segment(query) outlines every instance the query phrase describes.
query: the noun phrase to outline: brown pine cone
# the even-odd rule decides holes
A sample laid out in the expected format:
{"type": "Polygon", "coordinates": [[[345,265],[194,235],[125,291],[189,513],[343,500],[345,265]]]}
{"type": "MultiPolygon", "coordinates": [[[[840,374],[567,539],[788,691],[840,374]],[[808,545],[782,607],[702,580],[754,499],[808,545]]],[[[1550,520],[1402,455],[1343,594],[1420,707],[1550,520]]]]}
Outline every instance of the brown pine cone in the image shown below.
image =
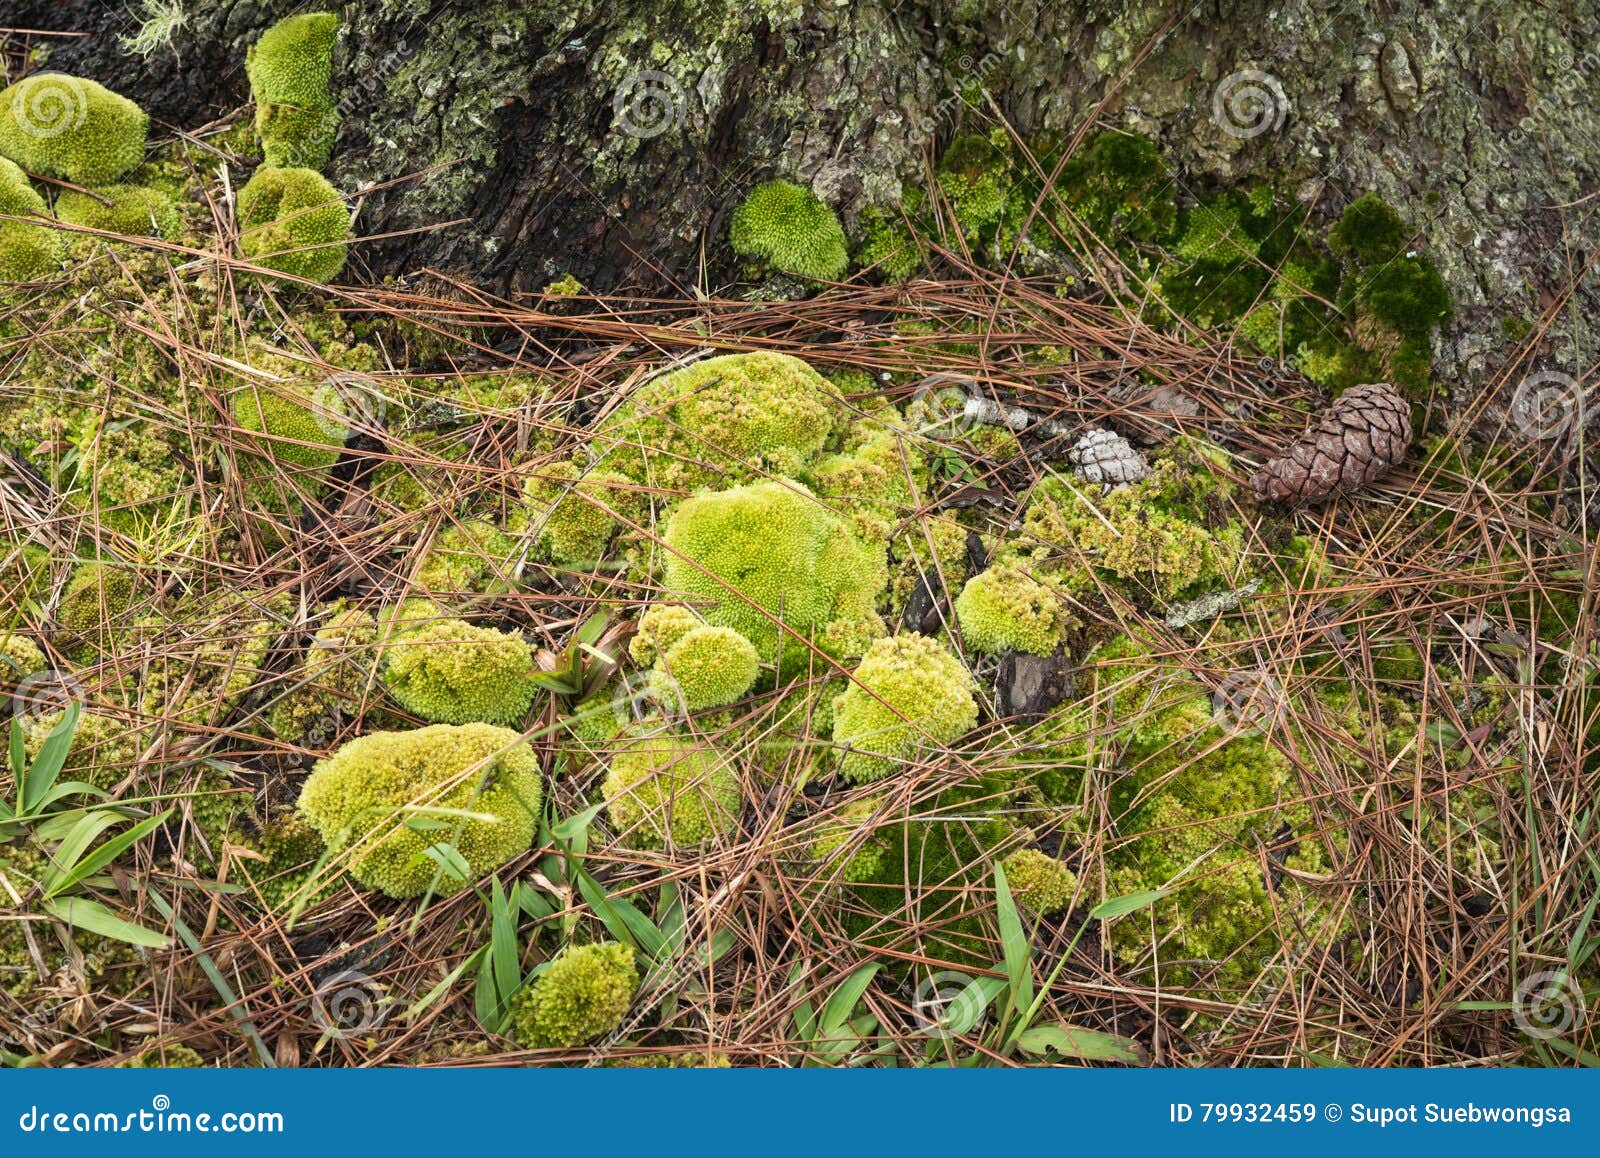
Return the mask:
{"type": "Polygon", "coordinates": [[[1409,405],[1389,384],[1360,384],[1345,391],[1311,428],[1290,447],[1287,453],[1267,463],[1250,481],[1258,500],[1297,505],[1312,503],[1360,489],[1378,479],[1401,460],[1409,446],[1412,434],[1409,405]]]}

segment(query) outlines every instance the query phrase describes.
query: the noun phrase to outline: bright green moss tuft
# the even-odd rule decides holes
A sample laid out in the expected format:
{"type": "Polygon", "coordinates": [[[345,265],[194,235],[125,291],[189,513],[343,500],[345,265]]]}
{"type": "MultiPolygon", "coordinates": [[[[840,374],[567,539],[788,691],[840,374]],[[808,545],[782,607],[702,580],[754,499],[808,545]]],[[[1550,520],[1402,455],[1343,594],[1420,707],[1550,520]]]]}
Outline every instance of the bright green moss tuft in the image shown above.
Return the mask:
{"type": "MultiPolygon", "coordinates": [[[[60,269],[67,256],[68,242],[64,233],[46,226],[7,221],[0,223],[0,283],[32,281],[60,269]]],[[[19,216],[47,215],[46,201],[31,185],[22,169],[6,158],[0,156],[0,214],[19,216]]]]}
{"type": "Polygon", "coordinates": [[[1039,544],[1032,552],[1044,572],[1059,570],[1066,585],[1083,583],[1072,574],[1084,566],[1093,567],[1146,601],[1165,602],[1188,590],[1234,581],[1240,574],[1244,529],[1238,518],[1209,528],[1211,495],[1225,495],[1200,459],[1186,463],[1176,456],[1159,461],[1146,479],[1103,495],[1091,495],[1086,485],[1054,477],[1044,479],[1034,491],[1024,515],[1024,528],[1039,544]]]}
{"type": "Polygon", "coordinates": [[[1350,256],[1361,263],[1371,265],[1385,263],[1400,255],[1407,246],[1410,235],[1398,213],[1375,193],[1369,192],[1348,206],[1337,224],[1329,231],[1329,242],[1336,251],[1350,256]]]}
{"type": "Polygon", "coordinates": [[[640,982],[632,948],[619,943],[607,942],[566,948],[545,970],[511,999],[510,1017],[514,1035],[519,1044],[528,1049],[571,1049],[615,1030],[628,1011],[640,982]]]}
{"type": "Polygon", "coordinates": [[[668,603],[653,603],[642,613],[636,633],[630,642],[629,651],[633,659],[642,665],[650,664],[687,633],[705,622],[692,610],[681,605],[668,603]]]}
{"type": "Polygon", "coordinates": [[[692,628],[668,647],[657,661],[655,677],[669,682],[681,696],[685,708],[693,710],[724,706],[742,697],[754,683],[759,671],[759,658],[754,647],[746,637],[730,627],[706,625],[692,628]]]}
{"type": "Polygon", "coordinates": [[[424,590],[440,593],[485,593],[505,590],[508,586],[514,560],[515,546],[511,538],[490,522],[483,520],[469,520],[447,527],[436,536],[416,576],[417,582],[424,590]]]}
{"type": "Polygon", "coordinates": [[[93,187],[112,182],[142,163],[149,117],[133,102],[90,80],[54,72],[34,73],[0,92],[0,153],[30,172],[93,187]]]}
{"type": "Polygon", "coordinates": [[[507,724],[519,719],[529,708],[538,690],[532,679],[534,666],[532,650],[521,636],[447,617],[427,601],[417,600],[406,603],[384,648],[382,680],[403,707],[430,722],[452,724],[480,723],[507,724]]]}
{"type": "Polygon", "coordinates": [[[1142,136],[1108,129],[1083,146],[1064,166],[1056,186],[1065,203],[1103,240],[1129,238],[1140,241],[1158,241],[1171,233],[1177,217],[1173,194],[1174,186],[1154,142],[1142,136]]]}
{"type": "Polygon", "coordinates": [[[1407,337],[1425,336],[1432,327],[1446,319],[1451,313],[1450,296],[1442,278],[1432,264],[1418,257],[1400,256],[1374,271],[1366,278],[1360,292],[1362,301],[1373,317],[1407,337]]]}
{"type": "Polygon", "coordinates": [[[953,605],[965,644],[981,652],[997,653],[1021,651],[1043,656],[1052,654],[1062,643],[1074,620],[1064,606],[1061,595],[1016,566],[993,566],[968,581],[953,605]]]}
{"type": "Polygon", "coordinates": [[[142,186],[124,184],[95,189],[91,193],[63,192],[56,200],[56,214],[62,221],[132,237],[157,237],[170,240],[177,237],[181,228],[181,215],[172,198],[163,191],[142,186]],[[109,200],[111,205],[104,204],[102,198],[109,200]]]}
{"type": "Polygon", "coordinates": [[[346,417],[334,391],[311,392],[304,384],[267,385],[251,383],[233,392],[229,399],[232,416],[241,429],[264,437],[253,441],[273,464],[311,475],[302,481],[319,482],[321,473],[338,461],[347,436],[346,417]]]}
{"type": "Polygon", "coordinates": [[[874,882],[883,879],[891,870],[889,858],[899,854],[890,840],[868,828],[883,809],[884,801],[881,797],[869,797],[846,804],[823,823],[811,848],[812,856],[824,866],[820,871],[848,883],[874,882]]]}
{"type": "Polygon", "coordinates": [[[133,612],[141,600],[134,573],[126,568],[96,561],[80,565],[71,575],[56,607],[56,623],[75,641],[103,642],[112,633],[128,626],[133,612]]]}
{"type": "Polygon", "coordinates": [[[249,261],[272,270],[316,282],[330,282],[343,267],[347,254],[350,225],[349,213],[339,194],[325,178],[311,169],[261,167],[237,195],[241,253],[249,261]]]}
{"type": "Polygon", "coordinates": [[[246,69],[256,106],[256,127],[268,166],[321,169],[328,161],[340,120],[331,90],[332,53],[340,21],[336,13],[315,11],[285,18],[267,30],[247,52],[246,69]]]}
{"type": "Polygon", "coordinates": [[[778,179],[755,187],[731,217],[729,240],[734,251],[741,255],[761,259],[780,271],[813,280],[828,281],[839,279],[849,267],[845,236],[837,215],[806,186],[778,179]]]}
{"type": "Polygon", "coordinates": [[[454,893],[528,849],[536,832],[542,793],[535,756],[516,731],[474,722],[462,726],[436,725],[406,732],[376,732],[351,741],[317,763],[298,800],[300,815],[318,831],[332,852],[348,857],[351,874],[362,883],[397,898],[417,897],[431,888],[442,894],[454,893]],[[464,861],[469,879],[460,879],[448,866],[464,861]],[[424,827],[407,823],[426,819],[441,822],[424,827]]]}
{"type": "Polygon", "coordinates": [[[852,676],[849,687],[835,702],[834,742],[846,748],[840,770],[853,782],[876,781],[890,774],[898,762],[913,758],[920,749],[947,743],[971,729],[978,721],[973,679],[963,663],[935,640],[914,633],[874,641],[852,676]]]}
{"type": "Polygon", "coordinates": [[[585,470],[573,462],[559,462],[544,468],[524,482],[524,495],[528,516],[542,546],[557,563],[589,568],[600,560],[623,525],[612,512],[636,520],[643,512],[643,499],[636,485],[627,476],[610,469],[585,470]]]}
{"type": "Polygon", "coordinates": [[[828,381],[801,360],[785,354],[758,352],[713,357],[662,375],[639,387],[621,409],[598,428],[597,443],[607,465],[650,487],[678,492],[744,481],[769,472],[795,476],[822,451],[843,408],[828,381]]]}
{"type": "Polygon", "coordinates": [[[863,239],[855,255],[856,264],[863,269],[871,269],[885,281],[895,283],[907,281],[923,268],[924,259],[915,234],[906,223],[905,215],[914,215],[920,207],[922,196],[918,190],[907,190],[902,203],[903,209],[878,205],[867,210],[862,217],[863,239]]]}
{"type": "Polygon", "coordinates": [[[883,549],[858,542],[841,522],[798,483],[769,481],[696,496],[682,503],[666,527],[666,588],[694,600],[710,623],[734,628],[750,640],[763,660],[774,662],[782,649],[804,664],[807,651],[780,639],[779,623],[836,654],[852,652],[883,631],[872,605],[887,579],[883,549]]]}
{"type": "Polygon", "coordinates": [[[1008,883],[1018,904],[1041,916],[1047,916],[1068,908],[1077,892],[1077,877],[1067,866],[1038,849],[1024,848],[1011,853],[1003,862],[1008,883]]]}
{"type": "Polygon", "coordinates": [[[9,691],[22,679],[47,669],[48,662],[43,652],[34,641],[26,636],[7,631],[0,630],[0,691],[9,691]]]}
{"type": "Polygon", "coordinates": [[[625,842],[635,848],[660,849],[670,836],[672,844],[688,848],[735,832],[743,802],[737,775],[724,755],[702,742],[662,733],[635,731],[617,743],[602,790],[612,820],[625,842]]]}

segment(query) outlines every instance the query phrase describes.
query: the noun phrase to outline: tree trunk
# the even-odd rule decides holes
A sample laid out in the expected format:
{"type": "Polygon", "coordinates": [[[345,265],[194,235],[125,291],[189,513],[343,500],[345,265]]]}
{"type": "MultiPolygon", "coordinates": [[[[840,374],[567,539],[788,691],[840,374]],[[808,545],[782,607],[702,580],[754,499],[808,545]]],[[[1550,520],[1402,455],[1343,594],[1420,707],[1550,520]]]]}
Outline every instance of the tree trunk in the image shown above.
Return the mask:
{"type": "MultiPolygon", "coordinates": [[[[779,174],[808,181],[853,230],[865,206],[893,202],[951,135],[982,121],[960,98],[1002,115],[1021,132],[1072,135],[1094,118],[1156,137],[1185,192],[1262,178],[1294,191],[1324,219],[1373,189],[1403,213],[1448,280],[1457,308],[1435,364],[1441,379],[1478,384],[1504,365],[1505,328],[1556,318],[1536,365],[1577,371],[1578,326],[1595,306],[1596,171],[1591,115],[1600,98],[1600,12],[1591,0],[1474,0],[1444,6],[1431,0],[1202,1],[857,0],[819,3],[792,0],[365,1],[345,4],[335,81],[345,117],[330,173],[345,191],[365,189],[357,228],[365,235],[401,234],[359,247],[373,276],[441,268],[505,294],[532,292],[569,271],[592,291],[720,285],[733,269],[724,245],[727,213],[754,181],[779,174]]],[[[88,34],[32,41],[52,47],[47,66],[94,77],[141,102],[163,126],[191,129],[238,110],[249,98],[243,66],[245,47],[276,19],[305,5],[251,0],[192,3],[179,46],[131,57],[117,40],[133,27],[124,5],[90,0],[7,0],[0,25],[88,34]]]]}

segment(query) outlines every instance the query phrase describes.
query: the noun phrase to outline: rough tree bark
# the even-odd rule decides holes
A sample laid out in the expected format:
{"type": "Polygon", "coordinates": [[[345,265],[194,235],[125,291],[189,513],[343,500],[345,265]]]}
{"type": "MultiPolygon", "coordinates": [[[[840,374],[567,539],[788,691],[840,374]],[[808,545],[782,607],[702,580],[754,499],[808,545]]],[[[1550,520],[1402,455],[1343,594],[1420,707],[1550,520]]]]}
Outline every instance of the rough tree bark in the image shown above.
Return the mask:
{"type": "MultiPolygon", "coordinates": [[[[1326,218],[1369,189],[1401,208],[1446,275],[1458,309],[1435,366],[1444,382],[1480,383],[1501,366],[1513,322],[1555,318],[1537,364],[1581,373],[1582,327],[1600,291],[1594,271],[1599,151],[1592,119],[1600,94],[1600,8],[1591,0],[1461,0],[1142,1],[1038,0],[524,0],[364,0],[345,4],[336,79],[346,114],[331,174],[345,190],[382,185],[361,201],[361,232],[380,234],[463,217],[467,223],[363,247],[375,275],[429,266],[463,273],[498,292],[530,292],[568,271],[596,291],[695,282],[705,256],[713,283],[730,268],[723,245],[726,213],[753,181],[775,174],[807,179],[852,228],[866,205],[889,202],[969,117],[953,93],[979,91],[1022,132],[1072,132],[1093,116],[1158,138],[1185,192],[1261,177],[1287,184],[1326,218]],[[1282,118],[1249,102],[1246,88],[1275,101],[1282,118]]],[[[117,42],[131,24],[126,5],[89,0],[5,0],[0,25],[89,33],[51,43],[49,66],[93,76],[141,101],[159,121],[190,129],[236,110],[249,98],[242,65],[246,45],[275,19],[307,5],[280,0],[193,1],[177,49],[131,58],[117,42]]]]}

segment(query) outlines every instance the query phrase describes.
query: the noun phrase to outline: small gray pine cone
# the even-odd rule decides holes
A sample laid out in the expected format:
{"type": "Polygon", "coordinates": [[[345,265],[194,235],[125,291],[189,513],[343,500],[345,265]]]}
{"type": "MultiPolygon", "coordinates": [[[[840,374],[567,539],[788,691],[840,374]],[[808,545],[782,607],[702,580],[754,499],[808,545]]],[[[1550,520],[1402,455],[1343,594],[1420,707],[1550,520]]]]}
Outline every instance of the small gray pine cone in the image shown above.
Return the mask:
{"type": "Polygon", "coordinates": [[[1402,459],[1411,441],[1410,407],[1391,385],[1381,383],[1357,385],[1345,391],[1289,449],[1286,454],[1267,463],[1250,481],[1258,500],[1294,505],[1312,503],[1358,490],[1374,482],[1402,459]]]}
{"type": "Polygon", "coordinates": [[[1123,485],[1140,481],[1149,474],[1149,468],[1142,454],[1120,435],[1103,428],[1090,427],[1072,446],[1067,453],[1067,457],[1077,475],[1089,482],[1101,484],[1108,490],[1123,485]]]}

